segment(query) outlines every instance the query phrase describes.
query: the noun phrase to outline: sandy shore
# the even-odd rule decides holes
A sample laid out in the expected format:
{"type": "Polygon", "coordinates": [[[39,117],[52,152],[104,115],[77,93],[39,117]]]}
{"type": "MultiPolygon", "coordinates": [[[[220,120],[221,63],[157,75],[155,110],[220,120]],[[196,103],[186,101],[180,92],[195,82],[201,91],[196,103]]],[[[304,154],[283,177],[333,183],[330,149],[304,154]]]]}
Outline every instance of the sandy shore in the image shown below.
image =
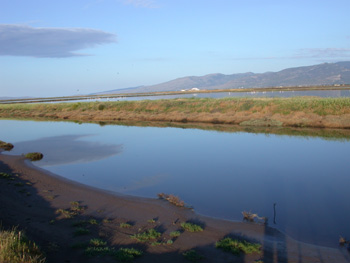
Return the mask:
{"type": "Polygon", "coordinates": [[[18,226],[26,231],[29,237],[37,243],[47,255],[48,262],[117,262],[112,258],[107,256],[102,258],[85,256],[84,250],[71,248],[73,244],[84,242],[98,237],[107,241],[108,245],[117,249],[123,247],[135,247],[144,251],[144,255],[134,262],[187,262],[181,254],[187,250],[194,249],[205,257],[199,262],[255,262],[259,260],[265,263],[270,262],[350,262],[350,254],[344,247],[339,249],[320,247],[298,242],[270,227],[253,223],[233,222],[205,217],[198,215],[193,210],[175,207],[164,200],[141,198],[120,195],[103,191],[72,182],[37,168],[21,156],[11,156],[0,154],[0,172],[16,175],[13,180],[0,179],[0,220],[4,227],[18,226]],[[197,233],[184,232],[170,245],[161,245],[153,246],[149,243],[140,243],[129,236],[149,228],[155,228],[163,234],[159,241],[165,241],[171,239],[169,232],[181,229],[180,222],[195,221],[204,226],[204,231],[197,233]],[[249,240],[261,243],[262,247],[260,254],[242,255],[238,256],[224,252],[215,248],[215,242],[227,236],[244,237],[249,240]],[[72,201],[77,201],[86,209],[74,218],[67,219],[61,214],[56,213],[56,209],[69,209],[72,201]],[[90,234],[82,236],[73,236],[76,229],[72,224],[77,221],[95,219],[99,224],[89,225],[90,234]],[[120,228],[120,223],[131,222],[132,228],[120,228]],[[155,222],[147,221],[155,218],[155,222]]]}

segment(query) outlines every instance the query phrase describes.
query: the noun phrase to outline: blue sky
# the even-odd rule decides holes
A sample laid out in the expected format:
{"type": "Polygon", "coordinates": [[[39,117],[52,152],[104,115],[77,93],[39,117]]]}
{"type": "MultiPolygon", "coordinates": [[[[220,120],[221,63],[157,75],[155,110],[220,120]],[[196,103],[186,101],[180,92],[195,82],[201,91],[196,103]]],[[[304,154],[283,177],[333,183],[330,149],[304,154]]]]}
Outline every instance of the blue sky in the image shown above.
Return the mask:
{"type": "Polygon", "coordinates": [[[0,0],[0,97],[9,96],[58,96],[84,94],[115,89],[156,84],[184,76],[198,76],[214,73],[228,74],[250,72],[259,73],[281,70],[285,68],[311,65],[320,63],[350,60],[350,31],[348,13],[350,6],[350,0],[292,0],[279,1],[239,0],[71,0],[54,1],[40,0],[0,0]]]}

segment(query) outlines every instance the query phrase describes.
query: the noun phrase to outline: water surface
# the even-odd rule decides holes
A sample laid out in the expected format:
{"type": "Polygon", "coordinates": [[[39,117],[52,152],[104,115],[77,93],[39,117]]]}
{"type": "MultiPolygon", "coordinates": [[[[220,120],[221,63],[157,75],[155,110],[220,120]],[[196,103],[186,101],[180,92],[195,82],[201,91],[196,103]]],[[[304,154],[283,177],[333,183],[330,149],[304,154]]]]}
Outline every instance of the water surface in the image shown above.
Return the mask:
{"type": "Polygon", "coordinates": [[[269,224],[302,241],[329,246],[337,246],[339,236],[350,236],[350,229],[348,225],[350,218],[349,200],[350,170],[350,143],[348,139],[335,140],[328,138],[293,136],[239,132],[220,132],[213,130],[124,126],[114,125],[80,124],[64,122],[44,122],[0,120],[1,129],[0,134],[1,140],[13,143],[15,147],[10,154],[19,154],[36,151],[43,151],[44,159],[34,164],[72,180],[103,189],[134,195],[155,198],[158,192],[172,193],[179,196],[187,203],[193,206],[198,213],[211,216],[233,220],[242,220],[241,211],[250,211],[269,218],[269,224]],[[273,221],[273,207],[276,203],[276,225],[273,221]]]}

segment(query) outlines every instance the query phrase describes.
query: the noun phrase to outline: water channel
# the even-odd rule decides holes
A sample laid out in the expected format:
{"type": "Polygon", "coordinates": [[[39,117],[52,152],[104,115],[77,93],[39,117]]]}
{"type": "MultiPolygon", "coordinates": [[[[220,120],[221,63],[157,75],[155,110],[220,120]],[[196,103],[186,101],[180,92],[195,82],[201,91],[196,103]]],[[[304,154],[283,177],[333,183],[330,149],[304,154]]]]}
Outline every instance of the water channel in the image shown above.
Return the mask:
{"type": "Polygon", "coordinates": [[[193,206],[196,212],[205,215],[232,220],[242,220],[242,211],[250,211],[269,218],[269,225],[277,228],[298,240],[315,244],[336,247],[340,235],[350,237],[350,204],[350,172],[350,136],[342,131],[332,131],[331,135],[324,135],[323,131],[310,132],[311,136],[302,131],[266,133],[259,131],[244,131],[212,126],[208,129],[201,127],[147,127],[120,125],[81,124],[70,122],[44,122],[9,120],[0,120],[0,139],[12,143],[16,146],[9,154],[19,154],[37,151],[44,153],[44,159],[34,164],[69,179],[106,190],[132,195],[155,198],[159,192],[176,194],[188,204],[193,206]],[[276,210],[276,217],[274,223],[274,203],[276,210]]]}

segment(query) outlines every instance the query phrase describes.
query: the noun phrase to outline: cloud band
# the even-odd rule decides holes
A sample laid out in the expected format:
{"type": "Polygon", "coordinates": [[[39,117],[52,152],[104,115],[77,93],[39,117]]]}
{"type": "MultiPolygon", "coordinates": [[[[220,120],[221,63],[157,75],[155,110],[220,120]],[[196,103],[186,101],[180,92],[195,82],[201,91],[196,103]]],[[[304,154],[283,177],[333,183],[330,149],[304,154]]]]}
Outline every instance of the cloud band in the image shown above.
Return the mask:
{"type": "Polygon", "coordinates": [[[21,25],[12,25],[0,24],[0,56],[18,56],[41,57],[53,57],[58,58],[80,56],[84,55],[75,52],[82,49],[94,47],[98,45],[109,43],[116,42],[116,35],[99,30],[79,28],[37,28],[21,25]]]}

